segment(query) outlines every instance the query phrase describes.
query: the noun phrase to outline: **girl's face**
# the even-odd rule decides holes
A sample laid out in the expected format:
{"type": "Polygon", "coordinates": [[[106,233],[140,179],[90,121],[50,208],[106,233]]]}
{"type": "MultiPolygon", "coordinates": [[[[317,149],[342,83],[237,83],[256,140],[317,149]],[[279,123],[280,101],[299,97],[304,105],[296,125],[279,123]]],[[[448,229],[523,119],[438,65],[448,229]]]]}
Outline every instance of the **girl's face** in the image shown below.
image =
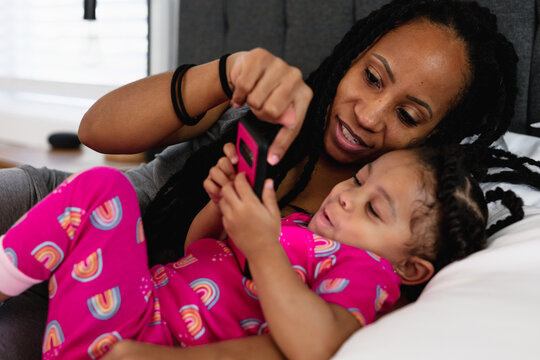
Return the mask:
{"type": "Polygon", "coordinates": [[[326,152],[337,161],[345,163],[368,162],[393,149],[401,149],[424,140],[441,120],[464,87],[469,77],[469,68],[464,44],[450,30],[425,21],[418,21],[400,27],[384,36],[355,61],[340,82],[329,114],[324,140],[326,152]]]}
{"type": "Polygon", "coordinates": [[[411,219],[422,203],[434,201],[430,189],[425,189],[426,184],[422,181],[422,170],[414,153],[407,150],[391,152],[366,165],[352,178],[337,184],[323,202],[320,208],[313,217],[308,226],[310,230],[324,237],[345,244],[370,251],[389,260],[395,266],[402,264],[408,259],[412,237],[411,219]]]}

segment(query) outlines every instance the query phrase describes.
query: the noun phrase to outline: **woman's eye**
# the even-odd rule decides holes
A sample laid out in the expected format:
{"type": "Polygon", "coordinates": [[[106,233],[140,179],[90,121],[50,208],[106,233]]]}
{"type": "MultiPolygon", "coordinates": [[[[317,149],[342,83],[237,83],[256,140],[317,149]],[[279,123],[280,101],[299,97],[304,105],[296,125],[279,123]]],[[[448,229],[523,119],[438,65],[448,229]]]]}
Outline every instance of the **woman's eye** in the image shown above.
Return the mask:
{"type": "Polygon", "coordinates": [[[380,80],[368,69],[370,68],[366,68],[365,71],[365,76],[367,80],[370,84],[375,86],[378,88],[380,88],[380,80]]]}
{"type": "Polygon", "coordinates": [[[362,184],[356,175],[353,176],[354,181],[358,186],[362,186],[362,184]]]}
{"type": "Polygon", "coordinates": [[[418,125],[418,122],[405,110],[401,108],[397,109],[398,117],[405,125],[410,127],[414,127],[418,125]]]}

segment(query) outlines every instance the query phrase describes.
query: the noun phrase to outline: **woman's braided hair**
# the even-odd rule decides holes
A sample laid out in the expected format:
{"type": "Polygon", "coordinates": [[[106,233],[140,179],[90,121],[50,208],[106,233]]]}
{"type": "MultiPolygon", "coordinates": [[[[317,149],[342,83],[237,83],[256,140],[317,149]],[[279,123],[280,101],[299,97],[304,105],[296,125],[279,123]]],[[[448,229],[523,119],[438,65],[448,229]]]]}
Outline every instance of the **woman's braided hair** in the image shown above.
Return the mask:
{"type": "MultiPolygon", "coordinates": [[[[485,196],[477,180],[471,172],[471,164],[470,159],[466,159],[466,154],[472,150],[470,146],[446,145],[438,148],[427,146],[414,149],[421,164],[432,176],[434,184],[435,200],[431,203],[424,203],[422,207],[426,211],[421,211],[413,219],[411,224],[414,238],[411,245],[411,253],[428,260],[434,265],[435,273],[451,262],[463,258],[485,247],[487,237],[497,231],[523,218],[522,200],[512,191],[505,191],[498,187],[487,192],[485,196]],[[499,201],[510,210],[510,215],[487,228],[488,212],[487,203],[499,201]]],[[[416,299],[425,284],[403,287],[403,291],[410,301],[416,299]]]]}
{"type": "Polygon", "coordinates": [[[438,144],[456,144],[468,136],[479,135],[477,141],[487,147],[508,129],[513,114],[517,88],[516,82],[517,58],[513,45],[498,31],[496,17],[488,9],[473,2],[463,2],[447,0],[396,0],[384,6],[357,22],[336,46],[331,54],[323,62],[305,81],[313,89],[314,95],[306,116],[304,126],[297,142],[288,154],[291,159],[284,159],[283,166],[290,166],[289,162],[296,163],[308,155],[309,160],[301,177],[295,188],[280,201],[281,206],[288,204],[304,189],[309,180],[321,150],[327,114],[336,94],[339,83],[355,59],[385,34],[415,20],[424,19],[434,24],[450,28],[465,43],[471,75],[469,83],[436,128],[436,133],[429,139],[429,143],[438,144]]]}
{"type": "MultiPolygon", "coordinates": [[[[497,30],[495,15],[474,3],[436,0],[396,0],[373,12],[356,23],[318,68],[305,80],[314,92],[301,132],[285,156],[275,168],[276,187],[281,182],[289,170],[304,159],[308,160],[303,172],[292,190],[279,201],[280,208],[287,205],[305,188],[308,183],[323,146],[323,139],[327,112],[335,96],[338,85],[353,61],[365,50],[388,32],[416,19],[426,19],[434,23],[449,27],[463,40],[468,52],[471,76],[469,86],[438,126],[436,135],[431,138],[433,143],[457,143],[465,137],[480,134],[478,141],[488,145],[507,129],[512,116],[516,92],[516,68],[517,58],[513,47],[497,30]]],[[[208,199],[202,188],[202,183],[210,167],[218,160],[224,142],[234,141],[234,133],[225,135],[222,140],[193,155],[180,172],[173,176],[159,192],[145,212],[144,221],[149,245],[157,250],[166,248],[171,257],[158,258],[152,255],[153,249],[149,247],[150,262],[173,259],[183,253],[183,239],[192,220],[208,199]]]]}

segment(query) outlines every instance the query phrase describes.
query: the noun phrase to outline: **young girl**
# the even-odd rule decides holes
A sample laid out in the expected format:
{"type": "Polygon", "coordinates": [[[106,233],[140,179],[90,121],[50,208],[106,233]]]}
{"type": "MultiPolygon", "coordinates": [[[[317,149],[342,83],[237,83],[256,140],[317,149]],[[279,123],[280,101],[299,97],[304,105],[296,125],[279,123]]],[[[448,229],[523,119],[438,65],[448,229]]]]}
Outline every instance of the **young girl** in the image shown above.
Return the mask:
{"type": "Polygon", "coordinates": [[[329,358],[352,332],[374,320],[377,313],[389,310],[399,297],[400,285],[416,285],[424,283],[444,265],[480,249],[484,246],[487,208],[483,195],[475,181],[465,174],[458,157],[452,152],[424,148],[391,152],[365,166],[350,179],[336,185],[312,218],[305,214],[292,214],[281,221],[271,181],[267,181],[261,203],[253,193],[244,175],[234,173],[235,154],[230,152],[210,172],[205,187],[212,200],[197,216],[188,234],[186,256],[176,262],[148,269],[144,234],[135,191],[125,176],[112,168],[97,168],[72,176],[22,218],[0,240],[0,301],[19,294],[32,285],[49,279],[49,313],[43,344],[43,358],[101,358],[119,340],[130,339],[157,344],[189,346],[269,332],[286,357],[329,358]],[[243,275],[243,256],[248,259],[252,278],[243,275]],[[209,237],[219,237],[224,229],[231,239],[221,241],[209,237]],[[454,236],[466,233],[470,237],[454,236]]]}

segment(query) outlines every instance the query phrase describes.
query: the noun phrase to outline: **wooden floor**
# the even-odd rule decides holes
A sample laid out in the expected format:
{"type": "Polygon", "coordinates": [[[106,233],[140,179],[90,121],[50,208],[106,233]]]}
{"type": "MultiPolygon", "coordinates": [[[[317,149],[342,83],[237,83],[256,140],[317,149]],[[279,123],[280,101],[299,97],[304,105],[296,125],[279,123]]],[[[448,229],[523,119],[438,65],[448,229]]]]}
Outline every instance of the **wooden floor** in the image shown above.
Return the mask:
{"type": "Polygon", "coordinates": [[[84,146],[77,150],[61,150],[49,148],[35,148],[10,144],[0,143],[0,168],[13,167],[25,164],[31,165],[35,167],[47,167],[70,172],[75,172],[98,166],[108,166],[123,170],[134,167],[145,160],[143,154],[129,155],[106,155],[98,153],[84,146]]]}

